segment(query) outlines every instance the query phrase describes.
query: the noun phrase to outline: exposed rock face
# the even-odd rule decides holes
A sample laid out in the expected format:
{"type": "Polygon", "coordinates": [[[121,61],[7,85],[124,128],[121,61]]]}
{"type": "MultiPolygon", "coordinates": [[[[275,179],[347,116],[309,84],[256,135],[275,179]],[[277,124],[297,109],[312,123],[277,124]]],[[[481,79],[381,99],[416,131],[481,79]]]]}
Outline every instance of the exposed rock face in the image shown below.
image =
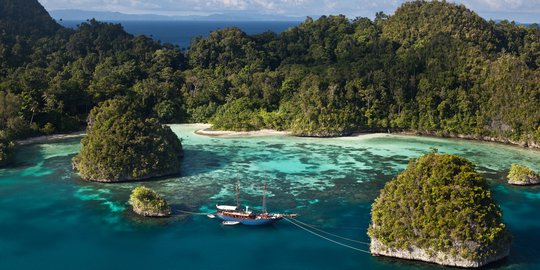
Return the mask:
{"type": "Polygon", "coordinates": [[[540,175],[531,169],[527,167],[515,164],[513,164],[508,175],[508,183],[514,185],[535,185],[540,184],[540,175]]]}
{"type": "Polygon", "coordinates": [[[478,268],[504,258],[508,256],[510,251],[509,246],[499,252],[481,260],[477,260],[467,259],[460,256],[454,256],[440,251],[436,252],[428,252],[424,249],[416,247],[412,247],[408,249],[393,249],[386,246],[375,238],[371,238],[370,250],[373,255],[380,256],[385,256],[411,260],[425,261],[426,262],[434,263],[446,266],[470,268],[478,268]]]}
{"type": "Polygon", "coordinates": [[[385,185],[372,207],[372,221],[368,231],[371,241],[370,249],[372,254],[407,259],[423,261],[449,266],[465,267],[469,268],[480,267],[505,257],[510,253],[511,237],[502,218],[502,211],[493,199],[488,185],[484,178],[474,170],[475,165],[465,159],[455,155],[431,153],[410,161],[405,171],[385,185]]]}
{"type": "Polygon", "coordinates": [[[171,215],[171,213],[170,209],[166,210],[158,211],[150,210],[133,206],[133,211],[139,215],[147,217],[167,217],[171,215]]]}
{"type": "Polygon", "coordinates": [[[507,182],[510,184],[515,185],[536,185],[540,184],[540,179],[537,174],[534,176],[526,176],[521,179],[511,179],[507,182]]]}

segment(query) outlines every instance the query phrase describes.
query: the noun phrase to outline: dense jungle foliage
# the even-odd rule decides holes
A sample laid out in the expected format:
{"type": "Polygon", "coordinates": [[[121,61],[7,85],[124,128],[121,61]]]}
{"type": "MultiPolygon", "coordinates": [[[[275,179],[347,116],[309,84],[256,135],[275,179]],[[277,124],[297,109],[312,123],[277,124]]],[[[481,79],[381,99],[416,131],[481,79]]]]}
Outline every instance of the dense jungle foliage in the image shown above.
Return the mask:
{"type": "Polygon", "coordinates": [[[303,23],[280,34],[268,32],[251,36],[234,27],[213,32],[206,38],[195,38],[186,53],[168,43],[164,45],[145,37],[128,35],[120,25],[89,20],[75,30],[64,28],[55,23],[36,0],[1,0],[0,8],[0,94],[12,109],[0,111],[1,142],[35,135],[65,132],[83,129],[90,110],[102,102],[117,97],[130,97],[147,117],[157,118],[161,123],[210,122],[218,129],[250,130],[264,128],[290,130],[299,135],[314,136],[342,135],[357,131],[394,131],[407,130],[425,134],[446,135],[464,135],[476,138],[486,137],[538,145],[540,138],[540,34],[539,25],[522,26],[506,21],[498,23],[484,20],[464,6],[443,2],[416,1],[404,3],[391,17],[379,12],[374,20],[363,18],[350,19],[343,16],[323,16],[318,19],[307,18],[303,23]]]}
{"type": "Polygon", "coordinates": [[[463,158],[453,155],[432,153],[410,161],[405,171],[385,185],[372,207],[372,223],[368,230],[369,236],[382,242],[386,247],[401,250],[406,250],[414,247],[424,249],[430,253],[441,251],[454,257],[460,257],[473,260],[482,260],[509,248],[511,238],[502,219],[502,212],[492,198],[487,182],[474,169],[474,164],[463,158]]]}

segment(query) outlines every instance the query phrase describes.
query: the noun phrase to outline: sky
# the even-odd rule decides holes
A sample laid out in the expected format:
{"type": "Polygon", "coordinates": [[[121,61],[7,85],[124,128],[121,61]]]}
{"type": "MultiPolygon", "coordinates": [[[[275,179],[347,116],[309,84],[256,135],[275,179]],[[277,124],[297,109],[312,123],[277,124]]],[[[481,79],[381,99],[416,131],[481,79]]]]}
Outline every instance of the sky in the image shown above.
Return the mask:
{"type": "MultiPolygon", "coordinates": [[[[272,14],[297,17],[338,14],[344,14],[351,18],[359,16],[373,18],[376,12],[381,11],[391,15],[404,0],[38,0],[47,10],[70,9],[76,9],[98,11],[111,11],[132,14],[186,15],[205,15],[240,11],[245,12],[272,14]]],[[[506,19],[524,23],[540,22],[540,0],[450,0],[447,2],[453,2],[465,5],[487,19],[506,19]]]]}

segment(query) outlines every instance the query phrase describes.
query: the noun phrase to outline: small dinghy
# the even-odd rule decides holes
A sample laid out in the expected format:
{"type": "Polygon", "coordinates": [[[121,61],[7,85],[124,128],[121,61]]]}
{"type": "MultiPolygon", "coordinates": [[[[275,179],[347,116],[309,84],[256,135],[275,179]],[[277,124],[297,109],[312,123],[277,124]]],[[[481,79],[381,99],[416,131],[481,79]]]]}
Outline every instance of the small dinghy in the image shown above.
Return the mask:
{"type": "Polygon", "coordinates": [[[236,221],[223,221],[222,224],[228,226],[237,225],[241,223],[237,221],[236,221]]]}
{"type": "Polygon", "coordinates": [[[213,219],[216,217],[214,214],[208,214],[207,217],[213,219]]]}

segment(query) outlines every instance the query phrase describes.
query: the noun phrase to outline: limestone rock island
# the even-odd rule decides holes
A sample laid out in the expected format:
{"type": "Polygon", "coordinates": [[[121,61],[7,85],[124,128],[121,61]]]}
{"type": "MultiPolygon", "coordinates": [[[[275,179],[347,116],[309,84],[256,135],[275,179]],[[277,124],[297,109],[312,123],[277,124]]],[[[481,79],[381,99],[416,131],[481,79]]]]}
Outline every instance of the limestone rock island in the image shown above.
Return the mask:
{"type": "Polygon", "coordinates": [[[508,175],[508,183],[514,185],[535,185],[540,184],[540,175],[531,169],[527,167],[515,164],[512,164],[511,168],[508,175]]]}
{"type": "Polygon", "coordinates": [[[432,153],[410,161],[406,169],[394,179],[386,184],[372,207],[372,219],[368,234],[371,239],[370,249],[372,254],[407,259],[424,261],[442,265],[472,268],[480,267],[503,258],[509,254],[511,237],[502,219],[502,211],[492,198],[487,182],[474,169],[474,164],[463,158],[453,155],[432,153]]]}
{"type": "Polygon", "coordinates": [[[89,117],[87,135],[81,142],[82,146],[80,152],[73,160],[73,168],[78,170],[82,178],[93,181],[104,182],[116,182],[146,179],[180,173],[180,162],[183,155],[181,142],[169,127],[161,125],[156,119],[143,117],[136,109],[131,108],[132,103],[125,99],[116,99],[107,101],[92,110],[89,117]]]}
{"type": "Polygon", "coordinates": [[[148,188],[143,186],[139,186],[134,189],[131,194],[129,202],[132,206],[134,212],[140,215],[150,217],[165,217],[171,215],[171,210],[167,203],[159,194],[152,190],[148,188]]]}

